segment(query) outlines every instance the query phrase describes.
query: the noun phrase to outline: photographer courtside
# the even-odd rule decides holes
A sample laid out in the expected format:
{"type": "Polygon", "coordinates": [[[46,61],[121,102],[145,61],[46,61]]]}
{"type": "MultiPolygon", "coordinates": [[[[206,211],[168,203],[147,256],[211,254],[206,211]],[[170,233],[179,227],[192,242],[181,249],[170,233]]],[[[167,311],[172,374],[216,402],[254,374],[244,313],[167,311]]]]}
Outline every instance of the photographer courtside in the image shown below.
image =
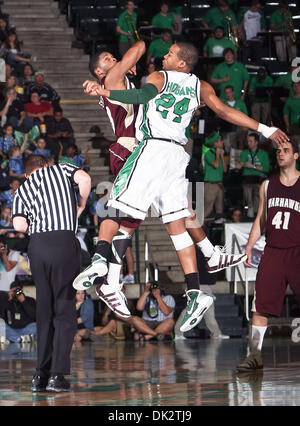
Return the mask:
{"type": "MultiPolygon", "coordinates": [[[[172,295],[165,295],[164,290],[160,287],[158,282],[152,281],[153,282],[146,283],[144,291],[138,300],[136,306],[137,310],[142,312],[142,317],[150,328],[154,330],[157,334],[156,338],[159,340],[165,340],[174,326],[174,315],[175,301],[172,295]]],[[[153,336],[149,335],[143,335],[139,334],[140,339],[150,340],[153,336]]]]}
{"type": "MultiPolygon", "coordinates": [[[[10,286],[10,290],[7,292],[0,292],[0,316],[4,320],[0,320],[5,322],[5,334],[0,336],[1,342],[5,343],[7,340],[11,342],[19,342],[23,343],[33,341],[36,335],[36,302],[34,298],[29,297],[24,294],[22,285],[14,281],[10,286]]],[[[2,331],[4,327],[0,327],[2,331]]]]}

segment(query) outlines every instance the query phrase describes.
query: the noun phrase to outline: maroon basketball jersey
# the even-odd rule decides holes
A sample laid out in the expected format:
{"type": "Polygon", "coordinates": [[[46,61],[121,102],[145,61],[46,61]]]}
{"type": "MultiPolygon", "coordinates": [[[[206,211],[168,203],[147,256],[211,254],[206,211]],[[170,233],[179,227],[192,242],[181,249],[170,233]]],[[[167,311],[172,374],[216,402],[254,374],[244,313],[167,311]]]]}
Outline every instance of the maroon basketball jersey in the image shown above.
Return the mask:
{"type": "Polygon", "coordinates": [[[266,244],[271,247],[280,248],[288,248],[298,246],[300,246],[300,177],[293,186],[285,186],[280,181],[279,175],[270,177],[267,189],[267,207],[266,234],[266,244]]]}
{"type": "MultiPolygon", "coordinates": [[[[139,105],[135,105],[127,104],[117,101],[110,100],[105,97],[100,97],[99,104],[106,112],[111,123],[113,131],[116,136],[116,141],[120,137],[135,137],[135,123],[138,111],[139,105]]],[[[126,89],[130,89],[134,88],[134,85],[126,78],[126,89]]],[[[104,83],[105,77],[101,80],[100,84],[104,87],[104,83]]]]}

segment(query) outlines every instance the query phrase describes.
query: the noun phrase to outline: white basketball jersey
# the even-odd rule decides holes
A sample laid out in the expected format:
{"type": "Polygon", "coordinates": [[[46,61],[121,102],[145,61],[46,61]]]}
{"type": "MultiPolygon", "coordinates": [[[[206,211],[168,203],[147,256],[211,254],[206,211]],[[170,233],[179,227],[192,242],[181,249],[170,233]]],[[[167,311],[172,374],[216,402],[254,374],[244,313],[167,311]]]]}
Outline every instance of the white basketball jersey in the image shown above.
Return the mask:
{"type": "Polygon", "coordinates": [[[187,144],[186,130],[190,123],[195,110],[200,104],[200,80],[195,75],[173,71],[161,71],[164,75],[165,80],[164,85],[160,93],[146,104],[140,107],[136,123],[136,136],[139,141],[148,138],[171,139],[183,145],[187,144]]]}

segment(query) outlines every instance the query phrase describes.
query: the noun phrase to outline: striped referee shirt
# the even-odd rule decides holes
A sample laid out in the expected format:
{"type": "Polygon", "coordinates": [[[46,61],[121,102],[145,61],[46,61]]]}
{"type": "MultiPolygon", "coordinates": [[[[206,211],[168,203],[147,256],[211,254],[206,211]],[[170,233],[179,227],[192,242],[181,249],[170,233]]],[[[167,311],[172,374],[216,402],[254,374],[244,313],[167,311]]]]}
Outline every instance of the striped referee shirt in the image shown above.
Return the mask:
{"type": "Polygon", "coordinates": [[[29,234],[54,231],[69,230],[76,232],[77,228],[77,205],[74,187],[75,183],[73,179],[74,173],[79,169],[75,166],[68,163],[60,163],[60,164],[41,168],[33,172],[30,176],[18,189],[15,194],[12,211],[12,218],[19,216],[26,218],[29,224],[29,234]]]}

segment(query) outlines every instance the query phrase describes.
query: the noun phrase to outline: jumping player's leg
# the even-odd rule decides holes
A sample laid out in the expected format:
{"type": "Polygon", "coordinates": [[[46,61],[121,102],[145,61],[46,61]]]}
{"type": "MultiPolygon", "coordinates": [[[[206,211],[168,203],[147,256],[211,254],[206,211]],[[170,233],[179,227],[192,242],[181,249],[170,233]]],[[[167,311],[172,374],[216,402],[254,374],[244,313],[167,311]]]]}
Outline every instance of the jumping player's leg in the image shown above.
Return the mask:
{"type": "Polygon", "coordinates": [[[244,254],[235,255],[226,253],[218,246],[213,246],[209,239],[207,237],[194,211],[190,207],[189,210],[191,212],[191,216],[185,219],[186,228],[192,239],[195,244],[199,247],[203,254],[206,260],[207,264],[207,269],[209,273],[214,273],[228,267],[236,266],[246,260],[247,256],[244,254]]]}
{"type": "Polygon", "coordinates": [[[171,238],[180,261],[185,277],[187,288],[187,294],[188,302],[186,314],[183,320],[180,330],[184,332],[189,330],[198,324],[201,320],[204,314],[213,302],[213,298],[211,296],[207,295],[200,290],[199,273],[198,275],[195,247],[193,242],[185,227],[185,218],[181,218],[166,224],[166,228],[171,238]]]}
{"type": "MultiPolygon", "coordinates": [[[[117,209],[109,209],[109,216],[102,219],[99,229],[98,237],[98,241],[95,249],[95,253],[89,266],[77,276],[73,283],[74,288],[78,290],[85,290],[93,285],[93,283],[97,277],[101,277],[106,275],[108,271],[108,262],[112,248],[112,243],[113,239],[117,234],[119,230],[120,224],[125,223],[126,227],[129,220],[129,226],[131,226],[129,218],[127,222],[123,214],[117,209]]],[[[131,152],[123,146],[118,143],[113,143],[110,147],[110,168],[115,177],[119,174],[131,152]]],[[[117,237],[118,241],[123,236],[122,232],[117,237]]],[[[132,225],[133,228],[137,227],[140,222],[132,225]]],[[[126,233],[124,237],[125,241],[127,238],[126,233]]]]}
{"type": "Polygon", "coordinates": [[[85,290],[92,286],[95,278],[107,275],[108,270],[107,261],[110,254],[112,241],[114,237],[118,232],[121,221],[116,211],[116,216],[114,217],[107,218],[102,221],[99,229],[98,240],[92,260],[90,265],[86,268],[77,276],[73,282],[73,287],[78,290],[85,290]]]}
{"type": "MultiPolygon", "coordinates": [[[[130,246],[132,235],[136,227],[132,228],[121,226],[112,241],[110,259],[109,258],[107,279],[106,279],[96,287],[96,293],[102,301],[117,314],[123,318],[129,318],[131,314],[127,306],[126,298],[122,290],[119,279],[122,266],[123,259],[128,248],[130,246]]],[[[139,221],[136,221],[136,225],[138,225],[139,221]]]]}

